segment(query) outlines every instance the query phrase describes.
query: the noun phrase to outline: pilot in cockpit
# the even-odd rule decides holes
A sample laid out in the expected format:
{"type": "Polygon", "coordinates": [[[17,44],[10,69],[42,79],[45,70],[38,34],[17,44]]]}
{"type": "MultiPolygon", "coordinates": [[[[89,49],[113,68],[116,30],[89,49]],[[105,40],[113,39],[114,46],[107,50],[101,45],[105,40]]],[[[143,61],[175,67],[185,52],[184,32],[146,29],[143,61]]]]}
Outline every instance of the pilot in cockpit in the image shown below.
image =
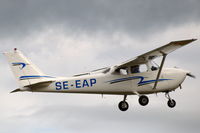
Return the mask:
{"type": "Polygon", "coordinates": [[[153,71],[158,70],[158,68],[154,66],[152,66],[151,69],[153,71]]]}

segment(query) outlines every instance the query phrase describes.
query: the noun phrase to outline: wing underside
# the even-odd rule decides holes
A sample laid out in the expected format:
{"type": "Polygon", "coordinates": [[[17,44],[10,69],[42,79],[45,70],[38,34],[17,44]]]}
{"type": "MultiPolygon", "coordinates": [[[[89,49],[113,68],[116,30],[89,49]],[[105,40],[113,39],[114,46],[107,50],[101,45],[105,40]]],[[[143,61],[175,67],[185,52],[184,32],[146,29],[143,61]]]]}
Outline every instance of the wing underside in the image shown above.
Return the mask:
{"type": "Polygon", "coordinates": [[[122,64],[119,65],[118,64],[116,69],[123,68],[129,66],[131,66],[139,64],[144,64],[148,62],[150,60],[152,60],[158,57],[163,56],[163,54],[167,54],[166,55],[176,50],[177,49],[182,47],[198,39],[190,39],[188,40],[183,40],[177,41],[173,41],[163,46],[148,52],[136,57],[136,58],[128,60],[128,61],[122,63],[122,64]]]}

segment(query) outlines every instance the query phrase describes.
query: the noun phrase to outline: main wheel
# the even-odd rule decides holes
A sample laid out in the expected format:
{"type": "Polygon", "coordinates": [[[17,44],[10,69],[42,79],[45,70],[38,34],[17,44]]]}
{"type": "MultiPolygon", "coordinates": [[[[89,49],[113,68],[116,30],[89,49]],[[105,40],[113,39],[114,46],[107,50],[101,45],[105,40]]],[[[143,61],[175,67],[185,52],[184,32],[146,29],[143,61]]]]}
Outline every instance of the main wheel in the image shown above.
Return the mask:
{"type": "Polygon", "coordinates": [[[128,103],[125,101],[121,101],[118,105],[119,109],[122,111],[126,111],[129,107],[128,103]]]}
{"type": "Polygon", "coordinates": [[[141,97],[140,95],[138,102],[139,100],[140,105],[145,106],[149,103],[149,100],[147,96],[143,95],[141,97]]]}
{"type": "Polygon", "coordinates": [[[176,106],[176,104],[175,100],[171,99],[169,99],[167,104],[168,104],[169,107],[172,108],[176,106]]]}

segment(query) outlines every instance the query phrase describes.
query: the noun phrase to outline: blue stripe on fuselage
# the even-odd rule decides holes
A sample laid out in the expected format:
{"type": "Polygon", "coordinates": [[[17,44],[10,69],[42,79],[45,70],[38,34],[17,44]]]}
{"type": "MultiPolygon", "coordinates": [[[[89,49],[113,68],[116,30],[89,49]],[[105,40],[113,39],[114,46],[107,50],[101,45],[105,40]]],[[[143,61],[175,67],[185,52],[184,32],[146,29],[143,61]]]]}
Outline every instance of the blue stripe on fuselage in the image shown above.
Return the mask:
{"type": "MultiPolygon", "coordinates": [[[[110,82],[110,84],[121,82],[131,80],[140,79],[140,81],[138,83],[139,86],[147,84],[153,83],[157,80],[148,80],[144,81],[144,77],[145,78],[147,77],[139,76],[133,76],[131,77],[121,78],[108,81],[106,82],[110,82]]],[[[173,79],[158,79],[158,81],[162,81],[171,80],[173,79]]]]}
{"type": "Polygon", "coordinates": [[[42,78],[53,78],[55,77],[48,76],[34,75],[30,75],[28,76],[22,76],[18,78],[21,80],[25,79],[29,79],[42,78]]]}

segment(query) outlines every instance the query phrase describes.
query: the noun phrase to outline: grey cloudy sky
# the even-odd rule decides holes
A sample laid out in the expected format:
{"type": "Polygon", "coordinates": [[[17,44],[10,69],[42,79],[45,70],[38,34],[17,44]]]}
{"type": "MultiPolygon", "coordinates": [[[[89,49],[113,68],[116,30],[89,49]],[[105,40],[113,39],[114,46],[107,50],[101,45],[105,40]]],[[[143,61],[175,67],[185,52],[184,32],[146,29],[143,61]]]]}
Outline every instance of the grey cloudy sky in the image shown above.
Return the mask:
{"type": "MultiPolygon", "coordinates": [[[[200,33],[200,0],[91,0],[17,0],[0,0],[0,52],[11,50],[16,47],[22,51],[27,56],[47,74],[55,76],[71,76],[71,75],[116,64],[160,46],[174,40],[178,40],[194,38],[199,39],[200,33]]],[[[131,96],[127,98],[131,108],[126,112],[120,112],[117,107],[119,101],[122,100],[122,96],[106,96],[102,99],[100,95],[60,94],[28,93],[23,93],[9,94],[10,91],[18,87],[5,59],[2,54],[0,57],[1,64],[0,69],[1,78],[0,83],[0,132],[5,133],[9,133],[13,132],[20,133],[53,133],[58,132],[62,133],[71,132],[75,133],[112,132],[118,133],[125,132],[131,133],[134,132],[156,132],[187,133],[189,132],[196,133],[200,131],[200,100],[199,95],[200,93],[198,84],[200,75],[199,70],[200,64],[198,60],[199,54],[199,40],[192,44],[174,52],[168,58],[165,66],[170,67],[181,67],[192,71],[197,76],[197,80],[187,78],[183,85],[183,89],[171,93],[171,95],[177,102],[177,107],[170,109],[166,106],[167,99],[165,99],[164,94],[150,95],[150,104],[146,107],[142,107],[137,103],[138,96],[131,96]]]]}

